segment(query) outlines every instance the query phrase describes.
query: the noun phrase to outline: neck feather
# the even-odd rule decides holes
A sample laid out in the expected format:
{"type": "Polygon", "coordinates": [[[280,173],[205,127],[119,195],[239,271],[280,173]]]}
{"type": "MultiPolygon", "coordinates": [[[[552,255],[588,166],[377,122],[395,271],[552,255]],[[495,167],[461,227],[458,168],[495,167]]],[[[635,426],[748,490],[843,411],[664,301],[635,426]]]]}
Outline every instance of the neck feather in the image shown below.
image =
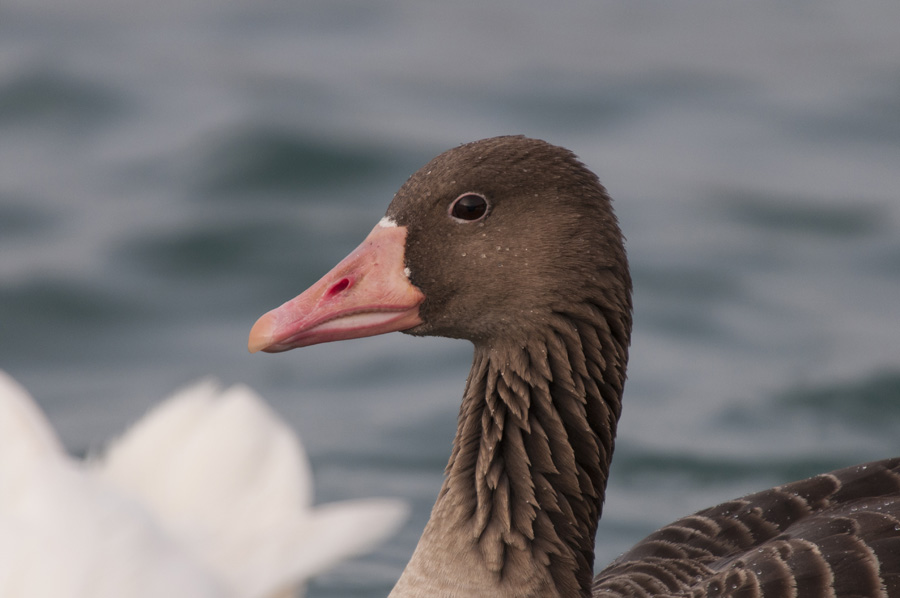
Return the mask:
{"type": "Polygon", "coordinates": [[[595,305],[583,303],[578,312],[555,313],[540,333],[528,335],[527,341],[477,346],[459,417],[458,428],[444,483],[423,537],[392,596],[411,595],[426,588],[432,595],[589,596],[593,564],[594,537],[603,502],[625,377],[630,315],[605,313],[595,305]]]}

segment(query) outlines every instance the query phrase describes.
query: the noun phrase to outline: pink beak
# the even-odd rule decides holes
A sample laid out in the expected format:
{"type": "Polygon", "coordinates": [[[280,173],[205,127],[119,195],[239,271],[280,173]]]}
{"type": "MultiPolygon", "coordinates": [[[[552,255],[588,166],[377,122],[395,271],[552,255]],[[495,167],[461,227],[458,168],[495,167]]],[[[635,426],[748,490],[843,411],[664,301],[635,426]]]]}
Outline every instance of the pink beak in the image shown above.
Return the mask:
{"type": "Polygon", "coordinates": [[[387,223],[379,223],[355,250],[305,292],[260,317],[251,329],[248,342],[249,351],[279,352],[325,342],[370,336],[408,329],[422,323],[418,308],[425,298],[424,294],[410,282],[404,271],[406,228],[387,223]]]}

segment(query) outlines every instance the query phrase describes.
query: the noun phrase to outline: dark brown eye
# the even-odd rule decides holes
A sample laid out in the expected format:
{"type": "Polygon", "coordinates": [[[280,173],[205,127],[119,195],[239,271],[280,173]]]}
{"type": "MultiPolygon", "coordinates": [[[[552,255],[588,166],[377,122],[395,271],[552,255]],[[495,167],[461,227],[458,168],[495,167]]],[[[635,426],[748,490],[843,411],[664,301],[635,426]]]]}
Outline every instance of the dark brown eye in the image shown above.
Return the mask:
{"type": "Polygon", "coordinates": [[[458,197],[453,203],[450,208],[450,215],[458,220],[467,221],[474,221],[479,219],[486,214],[488,207],[487,201],[483,196],[473,193],[465,193],[458,197]]]}

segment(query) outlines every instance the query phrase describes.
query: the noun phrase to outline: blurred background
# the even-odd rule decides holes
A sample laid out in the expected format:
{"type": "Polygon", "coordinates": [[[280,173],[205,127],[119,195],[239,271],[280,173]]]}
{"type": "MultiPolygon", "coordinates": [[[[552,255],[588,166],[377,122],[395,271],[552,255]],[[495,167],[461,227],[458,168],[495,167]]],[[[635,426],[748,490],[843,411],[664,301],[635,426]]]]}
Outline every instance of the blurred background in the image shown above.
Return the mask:
{"type": "Polygon", "coordinates": [[[499,134],[523,133],[571,148],[599,175],[614,197],[634,270],[636,323],[623,420],[596,555],[602,565],[657,526],[714,502],[829,469],[900,452],[900,2],[797,1],[575,2],[176,0],[3,0],[0,10],[0,365],[33,392],[75,455],[95,450],[165,395],[206,374],[253,386],[299,431],[312,459],[319,502],[382,495],[409,499],[414,515],[396,539],[313,583],[311,597],[386,596],[415,546],[440,484],[472,351],[465,342],[391,335],[273,355],[248,355],[246,333],[259,315],[305,289],[358,243],[382,215],[396,188],[431,156],[460,143],[499,134]]]}

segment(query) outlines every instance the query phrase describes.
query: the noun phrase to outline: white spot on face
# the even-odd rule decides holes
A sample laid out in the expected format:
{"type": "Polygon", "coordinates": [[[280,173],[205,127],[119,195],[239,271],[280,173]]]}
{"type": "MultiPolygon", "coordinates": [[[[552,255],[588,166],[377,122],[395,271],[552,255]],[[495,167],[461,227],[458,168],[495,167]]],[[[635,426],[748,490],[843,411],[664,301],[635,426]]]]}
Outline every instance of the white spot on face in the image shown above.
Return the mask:
{"type": "Polygon", "coordinates": [[[403,272],[407,279],[409,279],[411,275],[411,270],[408,268],[410,267],[405,267],[403,271],[403,272]]]}
{"type": "Polygon", "coordinates": [[[386,216],[379,221],[378,226],[384,228],[388,228],[397,227],[398,225],[394,220],[386,216]]]}

